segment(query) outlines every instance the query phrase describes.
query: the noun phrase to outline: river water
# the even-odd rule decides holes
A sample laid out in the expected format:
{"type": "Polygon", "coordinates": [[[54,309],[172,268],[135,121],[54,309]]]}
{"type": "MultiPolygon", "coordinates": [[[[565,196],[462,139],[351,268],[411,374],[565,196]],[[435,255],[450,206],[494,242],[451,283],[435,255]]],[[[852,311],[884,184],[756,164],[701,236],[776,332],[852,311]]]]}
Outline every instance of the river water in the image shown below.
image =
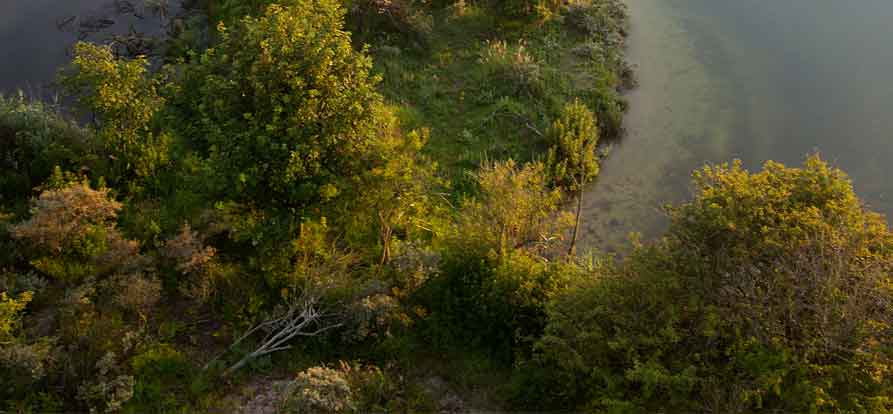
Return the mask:
{"type": "MultiPolygon", "coordinates": [[[[163,29],[163,21],[149,11],[141,0],[0,0],[0,93],[15,93],[20,90],[32,97],[47,98],[53,91],[49,86],[60,67],[70,61],[70,49],[78,39],[101,40],[115,34],[142,33],[157,33],[163,29]],[[132,5],[137,15],[127,9],[132,5]]],[[[155,0],[152,4],[164,5],[164,10],[177,9],[172,0],[155,0]]]]}
{"type": "Polygon", "coordinates": [[[627,136],[615,147],[603,165],[599,180],[590,188],[584,203],[584,242],[607,251],[624,250],[629,232],[641,232],[646,238],[658,235],[666,226],[661,206],[690,197],[690,171],[703,165],[741,159],[747,168],[756,169],[768,159],[798,166],[807,154],[818,151],[823,157],[849,173],[859,194],[870,208],[889,216],[893,211],[893,26],[893,0],[629,0],[633,31],[629,40],[629,60],[635,65],[641,86],[629,94],[631,108],[626,118],[627,136]]]}

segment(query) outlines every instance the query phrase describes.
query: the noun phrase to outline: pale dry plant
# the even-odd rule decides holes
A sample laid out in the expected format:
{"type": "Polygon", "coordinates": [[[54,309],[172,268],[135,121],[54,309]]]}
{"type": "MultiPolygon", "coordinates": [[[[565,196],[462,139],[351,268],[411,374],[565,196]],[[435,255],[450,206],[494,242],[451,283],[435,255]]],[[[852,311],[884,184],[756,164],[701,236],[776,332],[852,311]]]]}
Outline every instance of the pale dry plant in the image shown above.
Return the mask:
{"type": "Polygon", "coordinates": [[[34,245],[60,253],[67,244],[84,235],[95,225],[109,225],[114,222],[122,204],[110,198],[108,189],[92,190],[85,181],[60,190],[44,191],[32,205],[32,218],[10,228],[13,238],[27,240],[34,245]]]}
{"type": "Polygon", "coordinates": [[[479,62],[487,67],[490,72],[500,81],[511,84],[520,92],[535,94],[540,90],[543,76],[541,66],[534,56],[530,53],[526,42],[522,39],[513,45],[504,40],[487,40],[484,44],[479,57],[479,62]]]}
{"type": "Polygon", "coordinates": [[[219,267],[216,261],[216,248],[206,245],[203,237],[196,231],[192,230],[188,224],[184,224],[176,237],[167,241],[161,252],[163,257],[174,262],[176,271],[187,278],[179,284],[180,293],[201,303],[206,301],[213,293],[215,281],[214,276],[219,267]]]}
{"type": "Polygon", "coordinates": [[[283,412],[290,413],[341,413],[353,411],[356,407],[352,390],[343,370],[337,370],[325,367],[318,366],[309,368],[299,373],[294,381],[290,385],[283,406],[283,412]]]}

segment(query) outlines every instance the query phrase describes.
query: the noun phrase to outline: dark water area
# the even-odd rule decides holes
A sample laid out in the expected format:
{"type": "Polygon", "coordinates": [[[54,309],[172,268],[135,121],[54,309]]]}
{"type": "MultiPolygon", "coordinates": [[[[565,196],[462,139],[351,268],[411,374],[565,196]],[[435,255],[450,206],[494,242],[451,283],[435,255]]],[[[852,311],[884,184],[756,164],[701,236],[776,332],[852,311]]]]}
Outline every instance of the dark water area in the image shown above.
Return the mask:
{"type": "Polygon", "coordinates": [[[623,250],[628,232],[640,232],[647,237],[658,235],[666,225],[660,206],[690,197],[689,180],[691,170],[707,164],[741,159],[748,169],[757,169],[768,159],[798,166],[809,153],[816,152],[849,174],[861,199],[872,209],[890,216],[893,211],[893,25],[893,0],[782,0],[628,0],[633,27],[628,58],[637,66],[641,87],[629,94],[631,109],[625,121],[629,133],[604,163],[599,181],[591,188],[585,204],[586,236],[590,245],[607,250],[623,250]]]}
{"type": "Polygon", "coordinates": [[[104,41],[115,35],[159,33],[163,31],[164,19],[159,15],[153,14],[153,10],[162,10],[166,13],[171,12],[172,5],[165,0],[135,0],[131,1],[111,0],[0,0],[0,93],[10,94],[22,90],[28,97],[49,98],[53,91],[50,85],[60,67],[70,61],[70,51],[73,44],[80,39],[95,41],[104,41]]]}

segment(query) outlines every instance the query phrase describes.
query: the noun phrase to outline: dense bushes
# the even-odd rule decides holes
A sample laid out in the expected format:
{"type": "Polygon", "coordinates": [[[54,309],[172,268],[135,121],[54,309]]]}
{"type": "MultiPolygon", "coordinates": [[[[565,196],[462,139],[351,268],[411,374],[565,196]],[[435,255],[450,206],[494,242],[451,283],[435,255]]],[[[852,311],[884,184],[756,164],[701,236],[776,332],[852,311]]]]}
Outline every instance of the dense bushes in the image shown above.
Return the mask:
{"type": "Polygon", "coordinates": [[[510,16],[531,18],[548,19],[554,16],[559,10],[561,2],[557,0],[497,0],[492,3],[499,6],[503,13],[510,16]]]}
{"type": "MultiPolygon", "coordinates": [[[[565,247],[573,217],[561,211],[567,190],[578,192],[598,174],[597,141],[619,135],[625,67],[619,52],[625,32],[625,10],[617,1],[457,3],[295,0],[265,8],[267,1],[219,2],[217,12],[249,16],[221,23],[217,43],[157,72],[147,59],[118,59],[109,48],[81,44],[63,82],[95,121],[87,131],[38,105],[0,97],[0,141],[0,192],[0,386],[1,408],[17,411],[214,412],[245,378],[241,373],[262,370],[274,376],[302,372],[283,392],[283,410],[326,412],[433,412],[425,357],[470,354],[493,378],[493,394],[507,390],[519,408],[617,413],[684,412],[797,412],[880,413],[893,411],[890,364],[892,236],[883,220],[862,207],[845,176],[813,157],[800,170],[770,163],[753,175],[737,165],[710,167],[695,174],[695,199],[669,210],[672,224],[664,239],[639,247],[626,258],[584,261],[565,247]],[[372,33],[393,83],[380,84],[365,48],[344,29],[345,17],[372,33]],[[441,178],[443,159],[460,160],[453,185],[441,178]],[[401,56],[399,49],[424,37],[431,49],[401,56]],[[364,357],[364,361],[332,367],[325,362],[364,357]],[[569,74],[557,69],[585,65],[585,72],[569,74]],[[510,385],[500,374],[516,369],[510,385]]],[[[457,368],[449,368],[469,389],[480,385],[457,368]]]]}
{"type": "Polygon", "coordinates": [[[570,276],[560,265],[551,263],[540,255],[551,251],[561,238],[565,222],[555,220],[560,195],[546,186],[544,168],[541,164],[529,164],[519,168],[511,161],[483,166],[476,177],[480,193],[478,198],[465,200],[455,223],[446,248],[442,252],[437,275],[419,292],[422,300],[432,311],[430,323],[435,341],[445,346],[471,345],[492,353],[503,360],[512,360],[514,352],[523,350],[521,345],[538,334],[545,322],[545,302],[566,284],[570,276]]]}
{"type": "Polygon", "coordinates": [[[690,412],[814,412],[877,413],[890,411],[889,348],[891,344],[889,283],[891,235],[881,217],[864,210],[844,175],[813,156],[801,170],[769,162],[760,173],[750,174],[736,166],[708,167],[695,175],[696,199],[671,210],[672,226],[667,238],[657,245],[642,248],[615,269],[604,269],[600,276],[568,291],[550,305],[547,333],[537,344],[537,355],[519,389],[550,389],[540,401],[567,407],[583,407],[610,412],[652,412],[659,410],[690,412]]]}
{"type": "Polygon", "coordinates": [[[32,190],[50,177],[57,166],[67,171],[74,171],[94,166],[95,140],[90,133],[64,118],[52,108],[38,102],[27,102],[22,95],[13,97],[0,96],[0,206],[11,207],[22,207],[14,205],[25,201],[32,194],[32,190]]]}

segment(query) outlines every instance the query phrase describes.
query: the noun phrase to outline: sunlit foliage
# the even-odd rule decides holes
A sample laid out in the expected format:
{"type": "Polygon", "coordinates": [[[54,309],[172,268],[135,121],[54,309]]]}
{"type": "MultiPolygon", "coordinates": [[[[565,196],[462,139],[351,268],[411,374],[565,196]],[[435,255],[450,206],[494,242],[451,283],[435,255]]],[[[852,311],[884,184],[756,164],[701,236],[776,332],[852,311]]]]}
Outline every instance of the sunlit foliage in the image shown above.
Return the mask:
{"type": "Polygon", "coordinates": [[[204,53],[186,69],[187,101],[180,103],[193,124],[189,132],[196,147],[207,152],[222,192],[237,200],[297,209],[335,198],[347,188],[349,179],[361,173],[369,159],[378,131],[382,100],[375,88],[378,78],[370,74],[371,61],[364,51],[354,51],[349,34],[342,29],[345,11],[338,2],[301,0],[282,5],[270,5],[260,17],[246,17],[232,27],[219,26],[219,43],[204,53]]]}
{"type": "Polygon", "coordinates": [[[95,122],[98,136],[105,150],[105,156],[109,158],[114,166],[114,178],[127,178],[134,177],[143,178],[151,176],[168,163],[171,136],[155,131],[151,123],[155,115],[163,106],[164,100],[159,94],[160,81],[148,74],[148,60],[143,56],[131,60],[116,57],[110,47],[81,42],[75,46],[72,67],[63,75],[62,82],[68,92],[76,97],[79,106],[87,114],[91,115],[95,122]]]}
{"type": "Polygon", "coordinates": [[[641,249],[615,269],[603,269],[599,278],[587,279],[552,304],[547,332],[537,345],[539,369],[554,369],[550,375],[531,374],[531,383],[550,390],[542,399],[557,405],[623,412],[651,412],[659,408],[700,412],[887,412],[890,408],[889,349],[891,342],[890,296],[891,234],[881,217],[864,209],[844,174],[812,156],[803,168],[788,168],[770,161],[760,173],[747,173],[738,164],[708,167],[695,174],[695,199],[671,210],[672,226],[664,242],[641,249]]]}

